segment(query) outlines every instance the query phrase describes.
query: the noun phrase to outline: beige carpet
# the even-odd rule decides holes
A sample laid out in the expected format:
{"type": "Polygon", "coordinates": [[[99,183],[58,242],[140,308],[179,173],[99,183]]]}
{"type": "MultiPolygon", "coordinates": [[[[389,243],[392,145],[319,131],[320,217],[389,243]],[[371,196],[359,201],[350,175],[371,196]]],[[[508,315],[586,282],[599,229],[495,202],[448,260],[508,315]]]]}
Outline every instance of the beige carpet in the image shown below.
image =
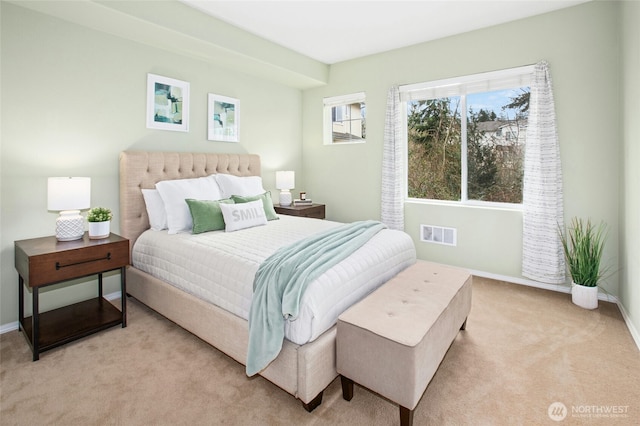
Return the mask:
{"type": "MultiPolygon", "coordinates": [[[[39,361],[32,362],[29,347],[17,330],[0,336],[0,425],[7,425],[219,425],[394,425],[399,423],[398,406],[357,385],[352,402],[342,400],[339,378],[325,392],[323,404],[312,413],[305,412],[299,401],[262,378],[246,378],[242,366],[136,301],[129,298],[129,321],[127,329],[114,328],[42,354],[39,361]]],[[[587,311],[572,305],[569,295],[477,278],[473,290],[473,304],[466,330],[459,334],[418,406],[414,416],[414,425],[625,424],[640,425],[640,355],[616,305],[602,302],[596,311],[587,311]],[[566,419],[556,424],[548,414],[549,405],[560,401],[567,409],[566,419]]]]}

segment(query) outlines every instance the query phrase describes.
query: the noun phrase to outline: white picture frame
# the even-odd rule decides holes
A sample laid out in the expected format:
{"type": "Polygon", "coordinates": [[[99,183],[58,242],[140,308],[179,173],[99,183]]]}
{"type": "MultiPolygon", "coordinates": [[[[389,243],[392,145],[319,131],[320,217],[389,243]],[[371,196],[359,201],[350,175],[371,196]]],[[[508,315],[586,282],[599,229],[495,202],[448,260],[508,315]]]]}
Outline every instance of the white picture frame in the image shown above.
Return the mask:
{"type": "Polygon", "coordinates": [[[240,118],[240,101],[237,99],[210,93],[208,95],[208,111],[207,120],[208,128],[207,134],[208,140],[214,141],[233,142],[239,142],[240,118]]]}
{"type": "Polygon", "coordinates": [[[190,84],[191,83],[171,78],[148,73],[147,78],[147,99],[146,128],[165,130],[189,132],[189,96],[190,84]]]}

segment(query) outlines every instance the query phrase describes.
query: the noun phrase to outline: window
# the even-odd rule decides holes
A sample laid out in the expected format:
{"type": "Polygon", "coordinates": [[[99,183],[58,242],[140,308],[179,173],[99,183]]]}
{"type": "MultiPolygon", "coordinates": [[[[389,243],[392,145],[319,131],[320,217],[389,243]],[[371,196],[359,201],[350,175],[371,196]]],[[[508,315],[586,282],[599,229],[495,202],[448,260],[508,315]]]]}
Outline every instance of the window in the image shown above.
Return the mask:
{"type": "Polygon", "coordinates": [[[324,144],[364,143],[366,140],[366,117],[365,94],[362,92],[355,94],[325,98],[324,101],[324,144]]]}
{"type": "Polygon", "coordinates": [[[407,194],[409,198],[476,203],[499,203],[522,204],[523,165],[529,102],[529,84],[533,66],[514,69],[401,87],[401,97],[405,111],[407,143],[407,194]]]}

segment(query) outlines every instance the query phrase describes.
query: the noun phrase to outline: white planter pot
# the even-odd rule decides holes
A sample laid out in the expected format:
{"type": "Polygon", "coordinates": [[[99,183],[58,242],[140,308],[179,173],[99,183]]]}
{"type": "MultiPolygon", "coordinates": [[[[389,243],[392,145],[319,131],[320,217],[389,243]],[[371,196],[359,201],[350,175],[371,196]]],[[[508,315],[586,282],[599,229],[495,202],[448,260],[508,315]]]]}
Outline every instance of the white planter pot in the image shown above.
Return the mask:
{"type": "Polygon", "coordinates": [[[596,309],[598,306],[598,287],[588,287],[572,283],[572,287],[571,291],[572,295],[572,302],[577,305],[583,308],[588,309],[596,309]]]}
{"type": "Polygon", "coordinates": [[[110,234],[110,221],[106,221],[102,222],[88,222],[88,231],[90,239],[98,239],[107,238],[110,234]]]}

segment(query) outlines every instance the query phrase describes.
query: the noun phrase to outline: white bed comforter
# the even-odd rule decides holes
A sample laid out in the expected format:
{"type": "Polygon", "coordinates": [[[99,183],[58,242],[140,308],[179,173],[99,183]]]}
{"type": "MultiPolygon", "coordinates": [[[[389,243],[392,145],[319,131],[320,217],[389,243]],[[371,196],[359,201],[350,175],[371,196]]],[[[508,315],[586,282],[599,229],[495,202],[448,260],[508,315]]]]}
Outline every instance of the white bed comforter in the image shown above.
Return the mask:
{"type": "MultiPolygon", "coordinates": [[[[208,302],[212,303],[244,319],[248,319],[252,297],[254,276],[261,263],[278,249],[315,233],[340,225],[336,222],[280,215],[280,220],[269,221],[267,225],[227,233],[223,231],[210,232],[196,235],[186,234],[168,235],[166,231],[147,231],[138,238],[134,246],[132,257],[133,266],[208,302]]],[[[300,315],[294,320],[285,322],[285,337],[298,345],[312,341],[335,324],[339,315],[350,306],[363,298],[400,271],[414,263],[416,259],[415,247],[410,237],[403,232],[384,229],[351,256],[330,269],[309,285],[301,301],[300,315]]]]}

